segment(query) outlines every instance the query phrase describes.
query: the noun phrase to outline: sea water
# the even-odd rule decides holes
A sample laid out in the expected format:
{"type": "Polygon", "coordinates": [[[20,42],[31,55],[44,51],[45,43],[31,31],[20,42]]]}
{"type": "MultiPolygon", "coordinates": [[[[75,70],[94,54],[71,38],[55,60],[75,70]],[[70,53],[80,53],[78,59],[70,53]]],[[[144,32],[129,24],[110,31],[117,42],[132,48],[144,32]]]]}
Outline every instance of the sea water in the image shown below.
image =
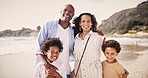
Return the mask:
{"type": "MultiPolygon", "coordinates": [[[[4,55],[16,53],[25,52],[35,52],[36,50],[36,37],[0,37],[0,55],[4,55]]],[[[144,39],[138,38],[123,38],[111,37],[107,37],[106,40],[111,39],[117,40],[121,45],[124,44],[135,44],[135,42],[143,42],[141,43],[145,42],[148,42],[148,39],[142,38],[144,39]]]]}
{"type": "Polygon", "coordinates": [[[0,37],[0,55],[4,55],[17,53],[24,52],[35,52],[35,47],[36,37],[0,37]]]}

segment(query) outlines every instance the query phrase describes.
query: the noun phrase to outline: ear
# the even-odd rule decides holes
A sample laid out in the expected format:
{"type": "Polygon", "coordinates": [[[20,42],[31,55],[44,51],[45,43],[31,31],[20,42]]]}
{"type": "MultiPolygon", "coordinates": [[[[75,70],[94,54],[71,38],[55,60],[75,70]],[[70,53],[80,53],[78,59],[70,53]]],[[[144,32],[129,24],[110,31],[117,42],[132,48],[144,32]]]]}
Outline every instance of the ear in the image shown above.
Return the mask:
{"type": "Polygon", "coordinates": [[[47,55],[47,52],[44,52],[45,55],[47,55]]]}
{"type": "Polygon", "coordinates": [[[118,54],[117,52],[116,57],[118,54]]]}
{"type": "Polygon", "coordinates": [[[60,12],[62,15],[62,10],[60,12]]]}
{"type": "Polygon", "coordinates": [[[93,25],[91,22],[91,27],[93,25]]]}
{"type": "Polygon", "coordinates": [[[79,21],[79,25],[81,28],[81,23],[79,21]]]}

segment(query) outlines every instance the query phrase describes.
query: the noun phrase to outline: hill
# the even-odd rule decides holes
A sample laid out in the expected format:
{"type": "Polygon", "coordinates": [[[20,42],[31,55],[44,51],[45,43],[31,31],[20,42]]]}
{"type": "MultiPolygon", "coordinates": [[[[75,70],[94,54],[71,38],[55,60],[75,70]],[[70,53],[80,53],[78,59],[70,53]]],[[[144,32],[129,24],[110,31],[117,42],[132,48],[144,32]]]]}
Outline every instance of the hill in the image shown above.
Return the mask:
{"type": "Polygon", "coordinates": [[[144,31],[148,31],[148,1],[144,1],[146,2],[143,2],[138,5],[136,6],[138,7],[123,10],[114,14],[107,19],[108,20],[103,20],[100,26],[99,27],[99,31],[100,29],[103,33],[107,34],[111,34],[116,33],[123,34],[129,32],[129,30],[144,31]]]}

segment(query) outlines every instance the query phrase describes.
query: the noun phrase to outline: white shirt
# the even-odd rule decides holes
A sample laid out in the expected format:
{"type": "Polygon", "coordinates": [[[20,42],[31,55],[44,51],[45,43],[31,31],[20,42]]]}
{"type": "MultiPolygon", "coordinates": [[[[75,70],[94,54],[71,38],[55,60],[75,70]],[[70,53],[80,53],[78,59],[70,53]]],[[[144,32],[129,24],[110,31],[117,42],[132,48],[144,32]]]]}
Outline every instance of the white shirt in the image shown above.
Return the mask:
{"type": "Polygon", "coordinates": [[[74,53],[74,55],[76,59],[75,66],[74,66],[77,71],[77,68],[80,61],[81,56],[83,52],[85,46],[88,38],[90,35],[90,38],[87,45],[84,55],[82,59],[82,60],[78,73],[78,77],[81,78],[102,78],[102,67],[100,58],[101,54],[100,50],[102,42],[103,42],[103,36],[101,36],[94,32],[90,31],[85,37],[86,38],[82,39],[78,36],[80,35],[78,33],[77,36],[75,38],[74,53]]]}
{"type": "Polygon", "coordinates": [[[65,70],[67,74],[70,74],[71,69],[69,63],[69,27],[65,29],[63,29],[61,25],[58,25],[58,29],[56,37],[59,38],[60,38],[61,42],[62,40],[63,46],[63,50],[59,56],[58,61],[62,61],[65,66],[65,70]]]}
{"type": "MultiPolygon", "coordinates": [[[[45,78],[45,68],[44,64],[40,61],[40,62],[36,64],[33,75],[33,78],[45,78]]],[[[64,78],[66,78],[66,73],[67,72],[63,71],[64,65],[61,63],[54,61],[56,62],[50,63],[53,65],[57,67],[58,68],[57,72],[64,78]]]]}

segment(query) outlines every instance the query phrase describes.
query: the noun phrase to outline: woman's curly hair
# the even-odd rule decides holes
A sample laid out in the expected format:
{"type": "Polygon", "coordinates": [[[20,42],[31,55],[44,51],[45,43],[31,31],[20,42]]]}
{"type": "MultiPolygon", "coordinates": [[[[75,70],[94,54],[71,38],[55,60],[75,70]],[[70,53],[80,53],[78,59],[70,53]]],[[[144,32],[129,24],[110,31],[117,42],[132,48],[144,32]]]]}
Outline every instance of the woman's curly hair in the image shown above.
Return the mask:
{"type": "Polygon", "coordinates": [[[109,47],[116,49],[117,53],[119,53],[121,49],[121,47],[119,43],[120,42],[118,42],[115,40],[109,40],[105,41],[102,45],[102,51],[105,52],[105,50],[108,46],[109,47]]]}
{"type": "Polygon", "coordinates": [[[63,45],[61,41],[57,38],[48,38],[44,41],[43,42],[41,46],[41,50],[42,52],[46,52],[51,48],[49,47],[56,46],[58,47],[60,52],[62,52],[63,48],[63,45]]]}

